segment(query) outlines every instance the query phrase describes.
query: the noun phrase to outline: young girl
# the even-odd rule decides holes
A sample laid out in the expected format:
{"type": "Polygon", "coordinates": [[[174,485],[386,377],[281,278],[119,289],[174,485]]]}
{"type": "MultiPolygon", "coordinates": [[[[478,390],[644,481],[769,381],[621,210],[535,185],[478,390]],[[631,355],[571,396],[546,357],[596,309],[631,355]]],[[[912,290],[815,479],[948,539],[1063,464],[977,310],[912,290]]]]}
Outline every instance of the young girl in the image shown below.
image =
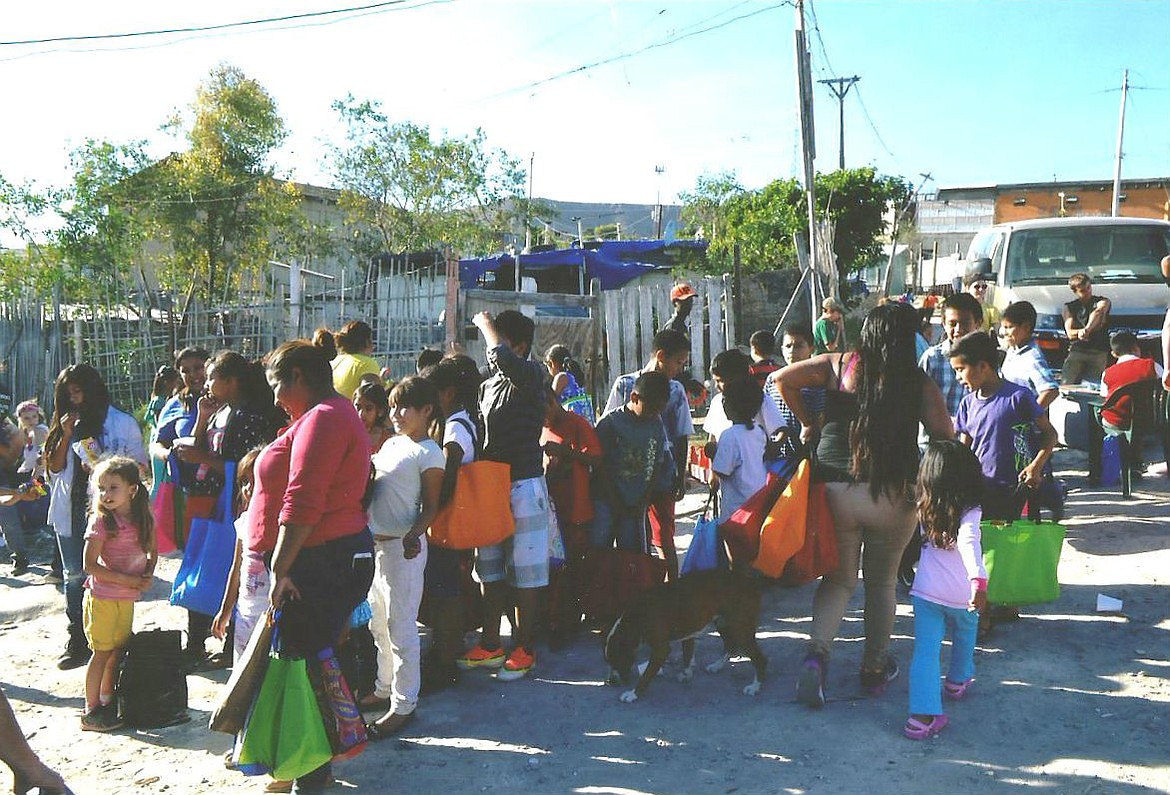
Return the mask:
{"type": "Polygon", "coordinates": [[[764,458],[767,436],[756,420],[763,402],[763,392],[754,380],[740,378],[729,383],[722,389],[723,405],[728,420],[733,424],[720,435],[712,463],[712,469],[719,479],[720,501],[719,522],[726,520],[750,497],[764,485],[767,475],[764,458]]]}
{"type": "Polygon", "coordinates": [[[237,537],[233,564],[219,612],[213,619],[211,631],[215,638],[225,640],[230,622],[234,619],[233,644],[234,660],[240,660],[255,627],[269,605],[270,573],[262,553],[243,547],[248,533],[247,514],[253,490],[255,462],[263,448],[259,446],[248,451],[238,462],[236,476],[238,494],[236,528],[237,537]]]}
{"type": "MultiPolygon", "coordinates": [[[[454,684],[458,681],[457,657],[463,652],[464,615],[460,599],[461,569],[466,553],[436,546],[428,548],[424,584],[434,641],[428,662],[422,669],[422,693],[439,691],[454,684]]],[[[460,467],[475,460],[480,433],[473,412],[478,412],[477,397],[481,378],[475,361],[464,355],[451,355],[424,369],[423,376],[436,387],[441,407],[446,418],[442,441],[445,458],[444,476],[439,501],[440,507],[452,498],[457,482],[460,467]]]]}
{"type": "Polygon", "coordinates": [[[113,699],[116,674],[122,650],[132,634],[134,603],[151,584],[156,563],[154,524],[146,488],[141,482],[139,464],[130,458],[115,456],[97,463],[92,477],[96,485],[88,528],[85,533],[84,567],[88,577],[83,609],[85,636],[93,652],[86,673],[86,710],[81,719],[81,729],[89,731],[109,731],[122,726],[113,699]]]}
{"type": "MultiPolygon", "coordinates": [[[[21,438],[24,443],[21,460],[13,484],[29,494],[15,505],[20,520],[17,526],[5,529],[14,537],[9,539],[13,553],[13,563],[12,576],[20,576],[27,572],[29,562],[27,551],[30,536],[35,538],[41,528],[46,526],[49,501],[44,483],[46,474],[43,459],[43,447],[48,435],[48,429],[43,412],[35,400],[25,400],[18,405],[15,412],[21,438]]],[[[61,568],[59,561],[54,561],[53,571],[59,575],[61,568]]]]}
{"type": "Polygon", "coordinates": [[[910,672],[910,714],[903,732],[909,739],[922,740],[938,734],[949,722],[943,711],[939,685],[941,645],[948,625],[953,633],[950,666],[941,690],[951,699],[961,700],[973,682],[975,646],[979,614],[986,606],[987,574],[983,564],[980,537],[981,471],[977,458],[961,441],[941,441],[929,443],[919,471],[917,505],[923,539],[921,556],[911,594],[914,612],[915,640],[910,672]]]}
{"type": "Polygon", "coordinates": [[[420,643],[416,622],[421,599],[427,555],[425,532],[437,512],[445,462],[443,453],[436,441],[443,429],[443,415],[437,388],[426,379],[417,376],[405,378],[391,391],[392,421],[397,432],[373,457],[374,478],[369,509],[369,524],[374,533],[376,551],[374,581],[370,592],[374,616],[371,625],[378,650],[378,669],[375,697],[390,700],[388,712],[367,727],[370,739],[377,740],[397,732],[413,719],[420,688],[420,643]]]}
{"type": "Polygon", "coordinates": [[[545,364],[552,378],[552,388],[562,405],[567,409],[585,418],[592,424],[596,423],[595,411],[591,399],[582,384],[585,379],[584,373],[578,362],[574,360],[568,347],[560,343],[549,348],[545,358],[545,364]]]}
{"type": "Polygon", "coordinates": [[[370,436],[371,451],[376,454],[385,441],[393,435],[393,430],[390,426],[388,395],[386,390],[380,383],[362,382],[355,390],[352,397],[354,406],[358,413],[370,436]]]}

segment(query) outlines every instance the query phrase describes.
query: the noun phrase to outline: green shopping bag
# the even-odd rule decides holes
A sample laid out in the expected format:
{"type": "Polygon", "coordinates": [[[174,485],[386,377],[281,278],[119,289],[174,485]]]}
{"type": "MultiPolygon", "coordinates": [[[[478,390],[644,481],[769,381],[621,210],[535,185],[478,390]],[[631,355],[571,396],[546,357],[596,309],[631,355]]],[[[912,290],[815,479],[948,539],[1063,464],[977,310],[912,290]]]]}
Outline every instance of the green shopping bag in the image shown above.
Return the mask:
{"type": "Polygon", "coordinates": [[[246,773],[270,772],[274,778],[287,781],[303,776],[330,761],[333,753],[310,681],[305,659],[283,659],[273,654],[255,703],[241,735],[237,757],[239,767],[246,773]]]}
{"type": "Polygon", "coordinates": [[[1059,599],[1060,590],[1057,572],[1065,531],[1064,526],[1051,522],[1037,522],[1021,519],[1014,522],[988,520],[981,523],[982,546],[985,566],[989,577],[987,596],[989,603],[1015,605],[1045,603],[1059,599]]]}

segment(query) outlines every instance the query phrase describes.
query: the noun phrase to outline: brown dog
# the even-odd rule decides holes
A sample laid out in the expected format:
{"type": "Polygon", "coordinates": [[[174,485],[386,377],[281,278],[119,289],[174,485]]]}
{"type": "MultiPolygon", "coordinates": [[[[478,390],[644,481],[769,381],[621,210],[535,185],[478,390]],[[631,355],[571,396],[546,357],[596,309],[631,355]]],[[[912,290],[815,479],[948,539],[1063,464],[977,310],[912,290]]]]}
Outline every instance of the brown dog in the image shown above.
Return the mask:
{"type": "Polygon", "coordinates": [[[650,659],[634,688],[623,693],[620,700],[629,704],[643,695],[667,658],[671,641],[681,640],[684,670],[678,675],[681,682],[693,678],[695,639],[713,620],[724,643],[725,656],[706,668],[712,674],[722,669],[733,653],[747,653],[754,667],[755,679],[742,691],[747,695],[756,695],[766,672],[767,660],[759,647],[755,636],[761,605],[760,586],[746,576],[723,569],[688,574],[675,581],[657,586],[641,595],[623,612],[606,637],[604,655],[611,668],[610,684],[628,683],[638,646],[643,640],[650,646],[650,659]]]}

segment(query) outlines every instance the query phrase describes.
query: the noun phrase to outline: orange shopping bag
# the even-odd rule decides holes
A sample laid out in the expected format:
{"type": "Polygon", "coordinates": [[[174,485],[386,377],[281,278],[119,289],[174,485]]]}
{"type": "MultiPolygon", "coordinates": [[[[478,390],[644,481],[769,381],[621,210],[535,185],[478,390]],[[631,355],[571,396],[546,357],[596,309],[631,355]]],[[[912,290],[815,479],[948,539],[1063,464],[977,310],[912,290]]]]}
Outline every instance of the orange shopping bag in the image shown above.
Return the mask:
{"type": "Polygon", "coordinates": [[[497,544],[515,534],[515,523],[510,504],[511,482],[509,464],[489,461],[478,461],[462,465],[459,469],[454,492],[449,502],[439,510],[428,531],[428,542],[450,549],[469,549],[497,544]]]}
{"type": "Polygon", "coordinates": [[[761,530],[759,554],[751,565],[766,576],[774,578],[780,577],[788,560],[801,549],[804,543],[808,508],[810,481],[810,462],[806,459],[799,464],[796,472],[765,519],[761,530]]]}

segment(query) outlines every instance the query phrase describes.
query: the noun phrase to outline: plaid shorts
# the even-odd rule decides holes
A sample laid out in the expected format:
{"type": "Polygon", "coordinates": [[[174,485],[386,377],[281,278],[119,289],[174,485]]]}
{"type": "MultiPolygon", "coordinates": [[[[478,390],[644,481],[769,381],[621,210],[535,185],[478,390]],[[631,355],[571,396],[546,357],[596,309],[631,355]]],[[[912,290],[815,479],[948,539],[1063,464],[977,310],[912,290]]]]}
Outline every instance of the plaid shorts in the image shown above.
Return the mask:
{"type": "Polygon", "coordinates": [[[544,476],[514,481],[511,486],[510,502],[516,526],[515,534],[501,543],[477,549],[475,569],[480,581],[486,583],[504,581],[517,588],[528,589],[547,586],[549,578],[549,540],[551,504],[544,476]]]}

